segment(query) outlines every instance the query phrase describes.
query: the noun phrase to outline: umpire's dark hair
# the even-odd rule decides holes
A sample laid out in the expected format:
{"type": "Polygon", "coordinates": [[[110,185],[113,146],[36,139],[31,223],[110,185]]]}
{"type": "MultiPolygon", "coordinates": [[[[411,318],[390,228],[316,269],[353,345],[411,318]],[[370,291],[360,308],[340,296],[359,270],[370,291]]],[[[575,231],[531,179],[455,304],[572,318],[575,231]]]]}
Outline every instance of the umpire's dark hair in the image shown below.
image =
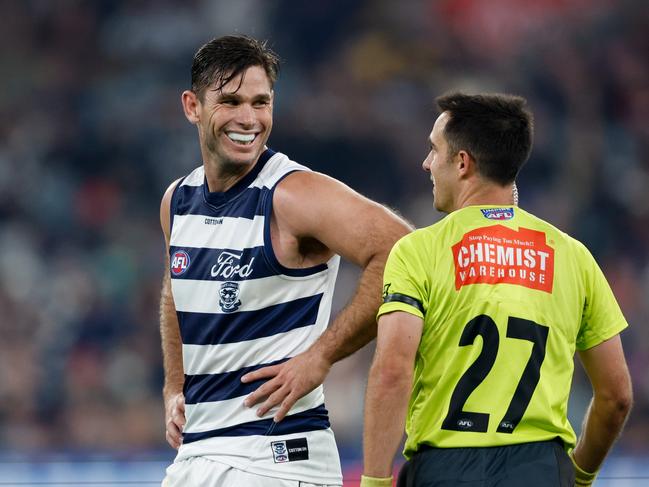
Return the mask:
{"type": "Polygon", "coordinates": [[[449,145],[449,154],[455,154],[461,150],[467,151],[476,161],[478,170],[481,175],[504,186],[514,181],[520,169],[527,160],[531,150],[533,138],[533,115],[526,107],[526,100],[519,96],[504,94],[491,94],[469,95],[461,93],[451,93],[437,98],[436,102],[440,111],[449,113],[449,119],[445,127],[444,134],[449,145]]]}
{"type": "Polygon", "coordinates": [[[192,90],[201,100],[206,88],[211,87],[219,89],[248,68],[254,66],[261,66],[265,71],[273,87],[278,75],[280,62],[279,56],[269,48],[266,41],[262,41],[243,35],[231,35],[213,39],[201,47],[194,56],[191,72],[191,78],[192,90]]]}

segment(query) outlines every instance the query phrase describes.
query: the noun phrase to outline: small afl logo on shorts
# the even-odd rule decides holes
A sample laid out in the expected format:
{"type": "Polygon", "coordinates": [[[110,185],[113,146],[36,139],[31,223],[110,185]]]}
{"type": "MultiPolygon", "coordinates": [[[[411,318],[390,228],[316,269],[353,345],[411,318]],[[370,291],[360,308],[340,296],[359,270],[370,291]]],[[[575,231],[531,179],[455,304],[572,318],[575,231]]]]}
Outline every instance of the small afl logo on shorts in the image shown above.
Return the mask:
{"type": "Polygon", "coordinates": [[[484,217],[491,220],[508,220],[514,217],[514,207],[509,207],[507,208],[502,208],[480,209],[484,217]]]}
{"type": "Polygon", "coordinates": [[[274,442],[271,442],[271,446],[273,453],[274,463],[284,463],[289,461],[287,448],[285,441],[278,441],[274,442]]]}
{"type": "Polygon", "coordinates": [[[281,463],[305,460],[309,459],[308,443],[306,438],[295,438],[287,440],[271,442],[271,449],[273,453],[273,458],[275,463],[281,463]]]}
{"type": "Polygon", "coordinates": [[[179,250],[174,252],[171,259],[171,273],[175,276],[179,276],[183,274],[188,268],[190,264],[190,258],[187,252],[183,250],[179,250]]]}

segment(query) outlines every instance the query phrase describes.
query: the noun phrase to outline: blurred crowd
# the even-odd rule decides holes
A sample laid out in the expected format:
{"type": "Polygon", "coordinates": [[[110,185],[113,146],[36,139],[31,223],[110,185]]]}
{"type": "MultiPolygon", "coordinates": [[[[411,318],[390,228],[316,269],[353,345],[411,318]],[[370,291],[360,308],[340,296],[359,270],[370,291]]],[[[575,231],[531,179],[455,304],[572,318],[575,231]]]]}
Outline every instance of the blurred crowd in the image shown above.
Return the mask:
{"type": "MultiPolygon", "coordinates": [[[[164,251],[159,222],[159,201],[168,184],[200,164],[196,131],[181,114],[180,93],[189,86],[192,55],[211,37],[237,32],[267,39],[285,61],[276,88],[275,124],[269,145],[304,164],[343,180],[359,191],[394,208],[420,227],[443,217],[432,209],[430,181],[420,168],[435,115],[434,97],[450,90],[511,92],[526,96],[537,119],[534,153],[519,178],[520,204],[586,243],[604,269],[631,327],[622,335],[634,381],[636,405],[617,451],[645,455],[649,450],[649,237],[649,10],[643,0],[418,0],[395,2],[389,0],[292,2],[285,0],[60,0],[3,1],[0,44],[0,449],[29,454],[45,451],[133,451],[163,449],[162,371],[157,312],[164,251]]],[[[327,384],[327,403],[341,448],[346,455],[357,455],[361,444],[363,394],[372,346],[335,366],[327,384]]],[[[586,379],[578,370],[570,412],[577,429],[590,392],[586,379]]],[[[354,290],[357,269],[345,265],[340,274],[335,307],[341,308],[354,290]]]]}

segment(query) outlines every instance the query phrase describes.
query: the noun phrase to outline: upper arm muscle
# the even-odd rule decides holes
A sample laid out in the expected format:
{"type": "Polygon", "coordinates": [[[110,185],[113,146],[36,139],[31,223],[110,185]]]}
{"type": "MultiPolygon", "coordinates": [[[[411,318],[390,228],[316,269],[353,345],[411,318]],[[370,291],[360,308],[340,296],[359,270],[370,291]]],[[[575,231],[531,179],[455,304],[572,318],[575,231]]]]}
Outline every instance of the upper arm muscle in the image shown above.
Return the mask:
{"type": "Polygon", "coordinates": [[[277,187],[274,200],[275,214],[281,226],[297,238],[315,238],[333,252],[363,267],[377,253],[387,253],[396,241],[411,230],[405,222],[386,208],[362,196],[337,180],[318,173],[308,172],[296,172],[285,178],[277,187]]]}

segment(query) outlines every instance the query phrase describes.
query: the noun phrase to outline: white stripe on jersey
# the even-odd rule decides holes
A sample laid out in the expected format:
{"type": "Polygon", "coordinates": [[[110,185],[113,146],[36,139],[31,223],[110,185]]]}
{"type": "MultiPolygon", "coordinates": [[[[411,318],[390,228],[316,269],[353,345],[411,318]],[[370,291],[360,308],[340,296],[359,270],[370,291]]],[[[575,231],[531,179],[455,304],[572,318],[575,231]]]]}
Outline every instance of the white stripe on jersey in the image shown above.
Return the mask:
{"type": "Polygon", "coordinates": [[[258,215],[252,220],[246,218],[232,217],[219,217],[223,222],[219,225],[205,225],[206,215],[174,215],[170,244],[179,247],[210,248],[222,249],[226,248],[235,249],[241,248],[242,242],[245,242],[245,247],[249,248],[263,245],[264,216],[258,215]]]}
{"type": "MultiPolygon", "coordinates": [[[[328,290],[326,281],[331,280],[330,272],[326,269],[320,273],[305,277],[291,277],[278,275],[255,279],[239,281],[241,305],[237,312],[261,310],[271,304],[286,303],[301,298],[310,297],[328,290]],[[287,286],[291,280],[299,281],[299,284],[287,286]]],[[[222,281],[207,281],[187,279],[172,279],[172,288],[176,310],[183,312],[190,312],[220,314],[222,311],[219,305],[219,294],[222,281]]]]}
{"type": "MultiPolygon", "coordinates": [[[[243,405],[244,396],[226,400],[185,405],[185,412],[188,424],[199,425],[199,428],[190,430],[186,429],[183,433],[196,433],[229,427],[244,423],[271,418],[278,410],[279,406],[274,407],[262,417],[258,417],[256,413],[256,407],[248,408],[243,405]]],[[[320,386],[296,402],[288,414],[294,414],[314,408],[324,403],[323,386],[320,386]]]]}
{"type": "Polygon", "coordinates": [[[199,166],[190,173],[184,180],[180,186],[200,186],[203,184],[205,176],[204,173],[204,166],[199,166]]]}
{"type": "MultiPolygon", "coordinates": [[[[267,161],[262,170],[253,183],[248,187],[260,187],[272,188],[277,182],[287,172],[297,170],[306,171],[310,171],[309,168],[291,160],[285,155],[281,153],[276,153],[267,161]]],[[[190,173],[181,184],[181,186],[202,186],[205,177],[203,166],[199,166],[190,173]]]]}
{"type": "Polygon", "coordinates": [[[233,343],[213,345],[182,345],[184,372],[189,375],[214,374],[236,371],[242,368],[267,363],[285,358],[292,357],[306,350],[309,346],[322,332],[324,328],[323,324],[318,324],[299,328],[267,337],[233,343]]]}
{"type": "Polygon", "coordinates": [[[249,187],[262,187],[271,188],[288,172],[299,170],[309,172],[310,169],[300,164],[290,160],[285,154],[277,153],[268,160],[256,179],[249,187]]]}

